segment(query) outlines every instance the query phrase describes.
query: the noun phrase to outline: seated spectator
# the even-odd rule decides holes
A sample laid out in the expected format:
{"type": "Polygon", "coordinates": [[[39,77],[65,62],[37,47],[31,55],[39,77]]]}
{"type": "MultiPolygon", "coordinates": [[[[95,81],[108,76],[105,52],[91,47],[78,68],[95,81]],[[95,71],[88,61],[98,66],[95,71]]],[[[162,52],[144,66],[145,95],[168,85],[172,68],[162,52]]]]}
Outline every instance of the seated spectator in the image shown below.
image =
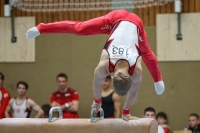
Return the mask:
{"type": "Polygon", "coordinates": [[[5,113],[6,117],[9,118],[10,116],[8,112],[13,111],[13,118],[29,118],[31,113],[31,111],[32,109],[38,113],[36,114],[35,118],[41,118],[44,113],[40,107],[39,105],[38,105],[31,99],[26,96],[26,93],[28,89],[28,84],[25,82],[21,81],[17,83],[17,93],[18,93],[17,97],[13,98],[10,100],[5,113]]]}
{"type": "MultiPolygon", "coordinates": [[[[155,119],[155,116],[156,112],[154,108],[150,107],[149,107],[145,109],[144,112],[144,118],[151,118],[155,119]]],[[[158,126],[158,133],[164,133],[164,132],[163,128],[159,125],[158,126]]]]}
{"type": "Polygon", "coordinates": [[[57,80],[58,90],[51,95],[50,99],[51,103],[51,107],[60,107],[63,111],[63,118],[78,118],[78,113],[77,113],[79,105],[79,96],[76,90],[73,89],[68,87],[67,85],[68,81],[68,78],[66,74],[62,73],[61,72],[58,76],[57,74],[57,80]]]}
{"type": "Polygon", "coordinates": [[[187,129],[192,131],[192,133],[200,133],[200,128],[199,119],[199,115],[194,113],[192,113],[191,115],[190,113],[189,120],[189,129],[187,129]]]}
{"type": "Polygon", "coordinates": [[[43,118],[49,118],[49,112],[51,108],[52,107],[48,104],[44,104],[43,106],[42,104],[42,109],[44,113],[43,118]]]}
{"type": "Polygon", "coordinates": [[[5,111],[10,99],[10,94],[3,86],[4,78],[4,74],[0,72],[0,119],[3,118],[5,118],[5,111]]]}
{"type": "Polygon", "coordinates": [[[156,119],[159,125],[163,128],[165,133],[169,133],[169,126],[167,124],[167,116],[164,112],[160,112],[156,115],[156,119]]]}
{"type": "Polygon", "coordinates": [[[102,108],[104,111],[104,117],[107,118],[121,118],[121,97],[119,96],[115,93],[114,94],[114,90],[110,87],[111,85],[112,79],[111,81],[111,77],[109,74],[109,77],[108,75],[102,85],[102,108]]]}

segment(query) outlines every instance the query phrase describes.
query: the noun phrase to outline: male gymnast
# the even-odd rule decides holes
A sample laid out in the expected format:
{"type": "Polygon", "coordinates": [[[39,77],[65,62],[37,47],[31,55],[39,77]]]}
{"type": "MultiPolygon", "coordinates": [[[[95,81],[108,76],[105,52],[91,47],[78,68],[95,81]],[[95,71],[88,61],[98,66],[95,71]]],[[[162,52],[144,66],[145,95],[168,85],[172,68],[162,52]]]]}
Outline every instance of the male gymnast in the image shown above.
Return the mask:
{"type": "Polygon", "coordinates": [[[123,108],[122,114],[122,118],[126,121],[131,120],[137,118],[130,115],[130,109],[132,105],[133,105],[136,99],[141,81],[142,75],[142,69],[141,65],[142,59],[153,77],[156,93],[160,95],[163,93],[165,88],[164,85],[156,57],[150,48],[143,24],[140,18],[136,14],[128,12],[125,10],[115,10],[103,16],[86,21],[82,22],[76,21],[63,21],[51,23],[44,24],[42,23],[28,30],[26,35],[27,39],[32,39],[41,34],[58,33],[68,33],[78,35],[110,34],[110,35],[103,49],[100,59],[100,61],[96,68],[94,72],[93,89],[94,95],[94,99],[92,107],[97,109],[97,113],[101,106],[101,96],[102,90],[101,86],[105,79],[108,74],[113,73],[113,86],[117,94],[121,96],[128,94],[126,101],[123,108]]]}

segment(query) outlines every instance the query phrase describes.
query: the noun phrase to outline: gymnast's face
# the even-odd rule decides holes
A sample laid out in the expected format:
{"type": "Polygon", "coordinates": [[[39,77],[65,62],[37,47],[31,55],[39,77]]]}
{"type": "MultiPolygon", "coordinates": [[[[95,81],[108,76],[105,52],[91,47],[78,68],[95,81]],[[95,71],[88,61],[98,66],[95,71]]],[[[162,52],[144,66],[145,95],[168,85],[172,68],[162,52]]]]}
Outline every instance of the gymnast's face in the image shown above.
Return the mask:
{"type": "Polygon", "coordinates": [[[19,84],[17,90],[19,96],[25,96],[27,90],[25,86],[21,84],[19,84]]]}
{"type": "Polygon", "coordinates": [[[199,124],[199,119],[198,121],[197,117],[193,116],[190,116],[189,119],[189,123],[190,127],[194,128],[195,127],[199,124]]]}
{"type": "Polygon", "coordinates": [[[111,81],[110,79],[106,79],[102,84],[102,89],[108,89],[110,87],[111,81]]]}
{"type": "Polygon", "coordinates": [[[166,123],[166,119],[165,119],[162,117],[158,117],[157,120],[158,124],[161,125],[166,123]]]}
{"type": "Polygon", "coordinates": [[[154,118],[155,120],[155,113],[150,111],[147,111],[146,113],[145,111],[144,118],[154,118]]]}
{"type": "Polygon", "coordinates": [[[57,82],[58,86],[60,90],[65,90],[67,86],[67,79],[63,77],[58,77],[57,82]]]}

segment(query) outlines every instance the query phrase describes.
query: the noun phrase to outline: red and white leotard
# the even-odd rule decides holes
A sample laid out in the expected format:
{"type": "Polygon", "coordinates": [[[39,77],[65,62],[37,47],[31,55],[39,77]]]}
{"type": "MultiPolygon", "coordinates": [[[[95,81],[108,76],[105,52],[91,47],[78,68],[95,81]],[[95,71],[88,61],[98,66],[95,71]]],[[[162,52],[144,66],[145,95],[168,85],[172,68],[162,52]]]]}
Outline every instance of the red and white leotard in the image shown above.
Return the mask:
{"type": "Polygon", "coordinates": [[[31,113],[31,110],[27,107],[27,103],[28,97],[20,104],[17,104],[17,98],[15,97],[13,102],[12,105],[13,114],[13,118],[29,118],[31,113]]]}
{"type": "Polygon", "coordinates": [[[109,70],[110,72],[114,72],[114,70],[116,63],[120,60],[126,60],[129,64],[129,74],[132,75],[133,71],[134,71],[137,60],[140,55],[141,55],[138,44],[138,38],[139,30],[135,24],[129,21],[119,21],[121,22],[117,22],[113,29],[113,30],[107,42],[104,47],[104,49],[108,52],[110,61],[109,62],[109,70]]]}
{"type": "MultiPolygon", "coordinates": [[[[82,22],[76,21],[64,21],[45,24],[39,24],[39,25],[35,27],[39,30],[40,34],[55,33],[69,33],[79,35],[84,35],[105,34],[112,34],[113,29],[116,23],[123,21],[128,21],[136,25],[140,32],[139,31],[138,45],[140,53],[142,57],[142,59],[150,72],[154,80],[154,82],[162,81],[162,77],[160,71],[156,57],[153,52],[152,52],[148,43],[148,41],[144,28],[143,24],[141,20],[136,14],[128,12],[125,10],[115,10],[103,16],[86,21],[82,22]]],[[[127,32],[132,32],[127,29],[127,31],[123,30],[124,34],[127,32]]],[[[126,40],[122,40],[122,42],[124,41],[126,40]]],[[[131,36],[131,35],[132,34],[128,35],[131,36]]]]}

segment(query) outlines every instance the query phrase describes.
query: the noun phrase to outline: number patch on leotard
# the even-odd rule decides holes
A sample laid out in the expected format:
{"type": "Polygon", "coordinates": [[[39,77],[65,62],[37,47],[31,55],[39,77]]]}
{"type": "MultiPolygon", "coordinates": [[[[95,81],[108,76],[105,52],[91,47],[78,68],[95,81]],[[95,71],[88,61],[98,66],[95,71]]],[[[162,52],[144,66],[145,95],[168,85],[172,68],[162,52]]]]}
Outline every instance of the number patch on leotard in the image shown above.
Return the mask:
{"type": "Polygon", "coordinates": [[[109,52],[110,56],[110,58],[123,59],[130,60],[133,52],[133,49],[126,47],[122,45],[112,45],[111,47],[111,51],[109,52]]]}

